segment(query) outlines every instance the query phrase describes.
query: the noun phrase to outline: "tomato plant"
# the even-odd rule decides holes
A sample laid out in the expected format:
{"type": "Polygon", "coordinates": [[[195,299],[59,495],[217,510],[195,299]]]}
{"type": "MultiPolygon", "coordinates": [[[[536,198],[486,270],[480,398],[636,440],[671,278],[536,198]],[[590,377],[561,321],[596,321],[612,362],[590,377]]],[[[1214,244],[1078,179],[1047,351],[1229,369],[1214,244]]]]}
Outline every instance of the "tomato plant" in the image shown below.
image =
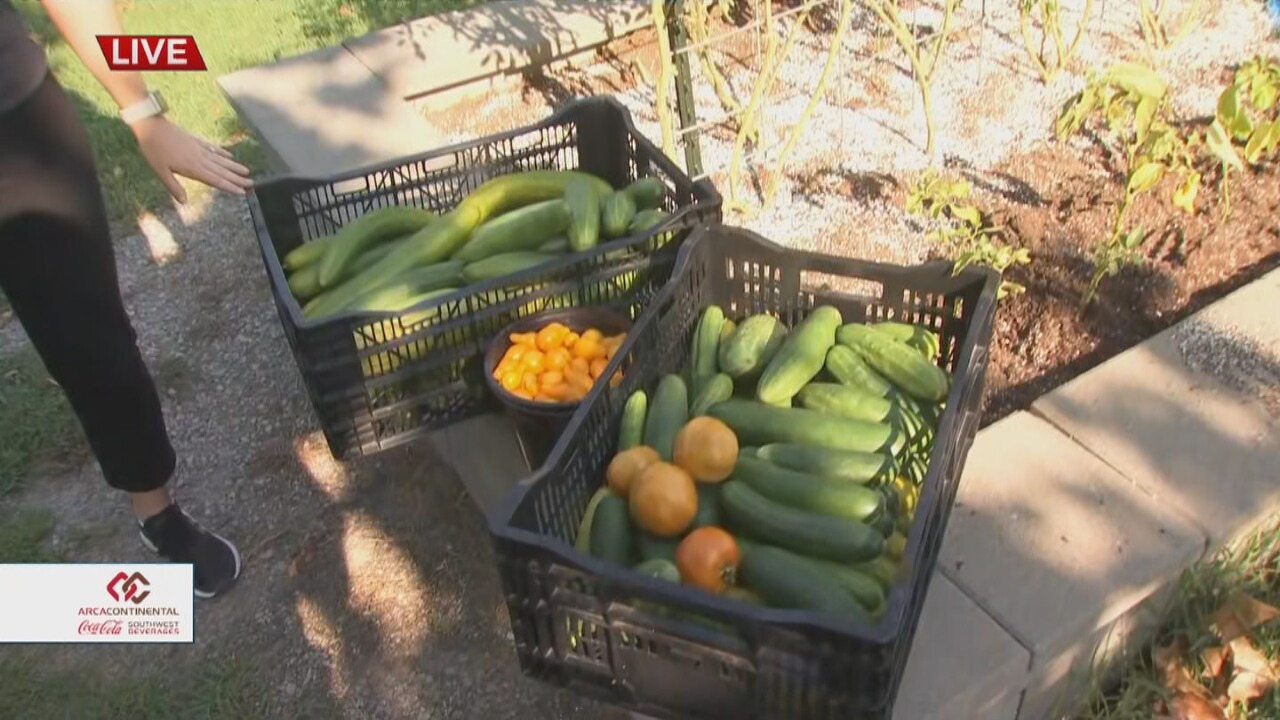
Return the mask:
{"type": "Polygon", "coordinates": [[[1025,50],[1044,83],[1049,83],[1067,64],[1075,53],[1083,37],[1092,13],[1094,0],[1086,0],[1073,37],[1068,43],[1062,22],[1060,0],[1020,0],[1019,7],[1020,15],[1019,24],[1025,50]],[[1040,28],[1040,42],[1038,46],[1034,43],[1031,29],[1033,20],[1037,14],[1040,28]],[[1046,51],[1046,45],[1050,45],[1052,52],[1046,51]]]}

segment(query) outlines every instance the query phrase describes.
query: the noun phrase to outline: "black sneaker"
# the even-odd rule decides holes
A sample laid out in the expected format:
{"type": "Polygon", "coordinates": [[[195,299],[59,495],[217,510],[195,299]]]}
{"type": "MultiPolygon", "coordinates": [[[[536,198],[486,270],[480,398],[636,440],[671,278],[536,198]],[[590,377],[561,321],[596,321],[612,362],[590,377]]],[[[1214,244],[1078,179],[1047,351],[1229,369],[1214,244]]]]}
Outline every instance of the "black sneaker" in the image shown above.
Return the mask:
{"type": "Polygon", "coordinates": [[[241,569],[241,559],[237,548],[228,540],[204,529],[174,503],[163,511],[140,523],[140,538],[146,546],[171,562],[192,563],[194,567],[194,594],[201,598],[211,598],[227,590],[239,576],[241,569]]]}

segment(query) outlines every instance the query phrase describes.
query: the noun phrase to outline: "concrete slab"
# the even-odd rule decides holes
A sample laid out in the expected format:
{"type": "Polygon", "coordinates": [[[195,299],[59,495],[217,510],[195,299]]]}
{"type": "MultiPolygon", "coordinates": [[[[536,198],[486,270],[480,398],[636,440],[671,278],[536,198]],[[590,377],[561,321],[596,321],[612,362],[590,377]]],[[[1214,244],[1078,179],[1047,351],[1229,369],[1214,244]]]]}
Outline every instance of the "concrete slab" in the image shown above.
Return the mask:
{"type": "Polygon", "coordinates": [[[596,47],[648,25],[650,3],[646,0],[603,2],[596,0],[509,0],[418,19],[345,41],[345,46],[371,71],[384,79],[392,92],[402,98],[409,98],[568,57],[596,47]]]}
{"type": "Polygon", "coordinates": [[[895,720],[1014,720],[1017,714],[1021,689],[1027,677],[1031,654],[941,573],[936,573],[930,586],[894,713],[895,720]]]}
{"type": "Polygon", "coordinates": [[[440,146],[444,139],[435,129],[344,48],[337,46],[290,58],[277,63],[246,69],[218,78],[219,85],[248,127],[260,138],[268,153],[268,159],[275,172],[306,176],[324,176],[440,146]]]}
{"type": "Polygon", "coordinates": [[[1099,635],[1199,558],[1204,548],[1204,535],[1186,520],[1039,418],[1020,411],[982,431],[972,446],[940,556],[940,565],[960,588],[1033,654],[1029,687],[1058,688],[1057,683],[1077,666],[1078,659],[1092,657],[1099,635]]]}
{"type": "Polygon", "coordinates": [[[472,418],[432,433],[430,438],[437,451],[455,470],[468,493],[487,517],[497,508],[520,479],[528,476],[529,472],[515,429],[503,414],[490,413],[472,418]]]}
{"type": "Polygon", "coordinates": [[[1280,507],[1280,409],[1269,409],[1267,397],[1280,387],[1280,333],[1275,330],[1276,308],[1280,306],[1280,281],[1273,272],[1261,292],[1249,287],[1203,313],[1113,358],[1035,401],[1032,409],[1154,495],[1159,502],[1177,508],[1204,528],[1214,550],[1250,529],[1280,507]],[[1254,342],[1243,326],[1271,336],[1254,342]],[[1227,319],[1243,322],[1245,326],[1224,324],[1227,319]]]}

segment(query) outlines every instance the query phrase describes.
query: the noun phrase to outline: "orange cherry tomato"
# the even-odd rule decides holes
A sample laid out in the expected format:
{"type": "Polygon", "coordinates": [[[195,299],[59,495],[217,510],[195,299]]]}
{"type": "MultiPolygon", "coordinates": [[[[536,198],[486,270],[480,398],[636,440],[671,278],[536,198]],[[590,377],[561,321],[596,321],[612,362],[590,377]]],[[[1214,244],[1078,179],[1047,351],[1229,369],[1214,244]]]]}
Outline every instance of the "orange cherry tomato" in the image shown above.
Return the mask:
{"type": "Polygon", "coordinates": [[[537,373],[530,371],[526,371],[523,376],[521,386],[521,388],[532,396],[532,395],[537,393],[539,388],[538,375],[537,373]]]}
{"type": "Polygon", "coordinates": [[[493,373],[493,377],[500,380],[503,375],[508,371],[518,369],[518,364],[507,360],[504,360],[498,364],[493,373]]]}
{"type": "Polygon", "coordinates": [[[587,359],[579,357],[574,357],[565,372],[566,376],[573,375],[589,376],[590,372],[590,365],[587,359]]]}
{"type": "Polygon", "coordinates": [[[524,354],[530,349],[527,345],[518,344],[514,344],[507,350],[502,359],[504,361],[509,360],[513,362],[519,362],[524,354]]]}
{"type": "Polygon", "coordinates": [[[545,357],[543,353],[537,350],[530,350],[523,355],[520,361],[519,367],[523,370],[535,373],[539,373],[543,370],[545,365],[544,361],[545,357]]]}
{"type": "Polygon", "coordinates": [[[591,361],[589,368],[591,378],[598,379],[605,369],[608,363],[607,359],[603,357],[599,357],[591,361]]]}
{"type": "Polygon", "coordinates": [[[509,339],[513,344],[529,346],[535,346],[536,342],[536,334],[532,332],[525,333],[513,333],[509,335],[509,339]]]}
{"type": "Polygon", "coordinates": [[[573,355],[578,358],[583,358],[587,360],[591,360],[597,357],[603,357],[606,352],[605,348],[596,340],[588,338],[584,336],[572,348],[573,355]]]}
{"type": "Polygon", "coordinates": [[[503,374],[500,380],[502,387],[509,391],[513,392],[522,386],[523,377],[518,370],[512,370],[503,374]]]}
{"type": "Polygon", "coordinates": [[[540,383],[544,386],[561,384],[565,382],[565,378],[563,373],[557,370],[546,370],[540,374],[540,383]]]}
{"type": "Polygon", "coordinates": [[[547,397],[551,402],[561,402],[566,400],[569,395],[570,389],[566,383],[563,382],[554,384],[542,384],[539,395],[547,397]]]}
{"type": "Polygon", "coordinates": [[[562,347],[557,347],[545,353],[544,360],[544,367],[551,370],[562,370],[568,365],[572,358],[570,351],[566,348],[562,347]]]}
{"type": "Polygon", "coordinates": [[[554,348],[561,347],[567,334],[569,333],[569,329],[561,323],[553,322],[544,327],[537,332],[536,341],[537,347],[544,352],[548,351],[554,348]]]}
{"type": "Polygon", "coordinates": [[[534,400],[534,395],[533,395],[522,388],[512,391],[512,394],[523,399],[528,400],[534,400]]]}
{"type": "Polygon", "coordinates": [[[571,330],[565,337],[562,343],[563,347],[570,349],[575,345],[580,338],[579,334],[571,330]]]}
{"type": "Polygon", "coordinates": [[[721,594],[734,580],[740,560],[740,550],[734,537],[720,527],[704,526],[693,531],[681,541],[676,550],[676,564],[683,582],[696,586],[714,594],[721,594]]]}
{"type": "Polygon", "coordinates": [[[566,385],[566,393],[564,399],[567,402],[579,402],[585,398],[586,391],[576,384],[570,383],[566,385]]]}

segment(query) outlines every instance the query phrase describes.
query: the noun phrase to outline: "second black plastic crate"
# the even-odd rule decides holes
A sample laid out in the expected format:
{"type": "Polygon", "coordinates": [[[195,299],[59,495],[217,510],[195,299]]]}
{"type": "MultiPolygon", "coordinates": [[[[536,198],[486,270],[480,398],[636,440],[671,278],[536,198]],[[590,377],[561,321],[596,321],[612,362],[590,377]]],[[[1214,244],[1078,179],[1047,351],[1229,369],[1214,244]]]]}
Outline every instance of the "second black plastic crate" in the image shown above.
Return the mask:
{"type": "Polygon", "coordinates": [[[512,321],[543,310],[584,305],[608,305],[633,319],[667,280],[680,244],[694,224],[720,221],[721,197],[707,181],[694,183],[653,144],[637,132],[626,109],[610,98],[592,98],[575,102],[538,124],[331,178],[277,178],[257,184],[248,199],[274,300],[291,348],[332,453],[342,459],[368,454],[412,440],[426,432],[496,407],[484,384],[480,360],[488,339],[512,321]],[[521,273],[476,284],[399,313],[353,313],[317,320],[306,320],[288,287],[280,259],[296,246],[331,234],[362,213],[392,205],[414,205],[445,213],[487,179],[518,171],[576,169],[591,172],[618,188],[645,174],[658,178],[666,186],[665,208],[672,217],[659,227],[521,273]]]}
{"type": "Polygon", "coordinates": [[[519,659],[526,674],[596,696],[635,711],[670,718],[884,719],[890,716],[967,454],[976,433],[999,280],[990,270],[972,269],[953,277],[947,264],[902,267],[788,250],[747,231],[724,227],[700,227],[683,246],[672,281],[639,320],[604,375],[625,372],[619,387],[599,386],[585,399],[544,466],[517,490],[491,524],[519,659]],[[882,618],[872,625],[801,611],[755,608],[631,572],[571,549],[588,499],[604,482],[606,468],[615,451],[623,406],[633,390],[653,391],[661,375],[680,372],[687,365],[691,339],[703,308],[714,302],[732,319],[767,311],[793,325],[819,304],[835,305],[847,322],[899,320],[928,326],[942,337],[941,364],[953,373],[953,385],[939,426],[899,575],[882,618]]]}

